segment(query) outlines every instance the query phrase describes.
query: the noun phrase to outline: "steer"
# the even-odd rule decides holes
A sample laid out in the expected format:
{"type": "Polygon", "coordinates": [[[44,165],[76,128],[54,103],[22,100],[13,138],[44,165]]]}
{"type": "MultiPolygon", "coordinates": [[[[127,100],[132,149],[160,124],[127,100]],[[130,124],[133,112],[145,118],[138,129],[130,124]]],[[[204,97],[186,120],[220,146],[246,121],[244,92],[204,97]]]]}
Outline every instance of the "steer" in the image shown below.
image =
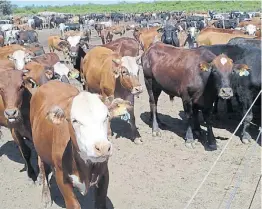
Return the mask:
{"type": "Polygon", "coordinates": [[[112,144],[108,141],[107,134],[107,128],[110,117],[118,116],[124,113],[129,106],[122,100],[116,99],[108,107],[102,102],[97,94],[92,94],[88,92],[80,92],[73,86],[56,81],[51,81],[46,84],[38,88],[31,100],[30,119],[34,144],[39,157],[39,162],[41,162],[40,171],[43,176],[43,189],[42,196],[46,206],[52,202],[47,180],[48,168],[51,167],[58,186],[64,198],[67,209],[80,209],[81,207],[74,194],[73,190],[73,186],[79,189],[82,195],[87,194],[89,187],[95,184],[95,207],[106,209],[106,200],[109,181],[108,160],[112,153],[112,144]]]}
{"type": "MultiPolygon", "coordinates": [[[[88,52],[85,57],[83,61],[83,76],[86,82],[85,86],[88,91],[101,94],[103,97],[116,98],[121,98],[130,101],[134,104],[134,95],[142,92],[142,87],[138,80],[138,65],[130,65],[129,61],[134,64],[136,57],[119,56],[116,52],[104,47],[95,47],[88,52]]],[[[135,125],[135,119],[133,109],[131,109],[129,113],[130,115],[130,123],[132,131],[132,135],[131,139],[136,143],[141,143],[141,140],[136,138],[139,134],[135,125]]]]}
{"type": "Polygon", "coordinates": [[[32,56],[28,53],[27,53],[23,50],[18,50],[14,52],[12,53],[14,54],[9,55],[9,60],[12,60],[14,62],[15,68],[15,69],[19,70],[23,70],[25,66],[25,64],[29,62],[31,60],[32,56]]]}
{"type": "Polygon", "coordinates": [[[145,83],[148,91],[152,121],[152,132],[153,136],[160,136],[159,125],[160,122],[157,115],[157,105],[158,99],[162,91],[166,92],[170,96],[177,96],[182,98],[185,113],[188,120],[188,126],[185,138],[186,140],[186,145],[192,146],[194,142],[193,131],[196,133],[202,133],[198,119],[198,110],[202,109],[203,116],[207,126],[207,139],[210,150],[214,150],[217,149],[216,142],[212,129],[211,118],[212,107],[217,95],[224,99],[228,99],[233,96],[233,93],[230,82],[230,78],[233,72],[238,70],[241,66],[233,66],[233,61],[223,54],[216,56],[208,50],[202,49],[182,49],[160,43],[156,43],[150,47],[148,51],[142,56],[142,64],[144,72],[145,83]]]}
{"type": "MultiPolygon", "coordinates": [[[[234,44],[207,46],[202,47],[209,50],[213,53],[217,55],[223,53],[225,54],[235,62],[233,63],[242,63],[246,65],[251,70],[247,73],[237,74],[232,75],[231,81],[232,87],[238,102],[243,117],[246,113],[248,113],[244,120],[243,125],[241,132],[241,139],[243,143],[249,143],[252,138],[248,132],[248,128],[253,118],[253,114],[252,109],[248,112],[247,111],[251,105],[254,99],[261,90],[261,51],[260,47],[253,47],[247,43],[246,44],[232,45],[234,44]]],[[[228,101],[228,111],[232,111],[232,106],[228,101]]],[[[217,112],[217,100],[213,111],[217,112]]],[[[242,40],[245,42],[248,40],[242,40]]]]}
{"type": "Polygon", "coordinates": [[[24,86],[23,76],[23,72],[12,68],[2,68],[1,66],[0,71],[0,125],[4,126],[10,129],[12,136],[15,142],[18,146],[21,153],[25,161],[25,167],[27,171],[28,176],[34,181],[36,180],[36,174],[34,170],[30,161],[31,155],[31,151],[29,147],[25,144],[24,138],[32,141],[31,133],[31,129],[29,121],[29,113],[30,105],[29,103],[31,96],[29,92],[24,86]]]}

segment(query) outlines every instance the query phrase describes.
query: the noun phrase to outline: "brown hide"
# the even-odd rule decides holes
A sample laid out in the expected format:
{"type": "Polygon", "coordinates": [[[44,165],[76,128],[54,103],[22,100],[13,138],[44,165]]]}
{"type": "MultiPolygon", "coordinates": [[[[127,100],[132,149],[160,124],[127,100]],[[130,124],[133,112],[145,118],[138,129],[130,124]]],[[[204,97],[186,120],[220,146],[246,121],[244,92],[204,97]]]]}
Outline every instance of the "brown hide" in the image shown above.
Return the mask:
{"type": "Polygon", "coordinates": [[[140,35],[139,36],[139,41],[141,45],[143,50],[146,51],[153,42],[154,41],[156,37],[160,40],[161,40],[161,36],[159,32],[157,30],[160,28],[158,27],[154,27],[147,29],[143,29],[139,31],[140,35]]]}
{"type": "Polygon", "coordinates": [[[201,31],[196,40],[198,44],[198,46],[205,45],[225,44],[227,44],[230,39],[238,37],[247,38],[253,39],[255,37],[253,36],[238,34],[232,34],[216,32],[212,32],[206,31],[208,32],[202,31],[201,31]]]}
{"type": "Polygon", "coordinates": [[[135,39],[126,37],[121,37],[109,43],[103,45],[103,47],[109,48],[110,49],[116,52],[116,51],[120,53],[118,54],[121,56],[130,56],[134,57],[139,55],[139,44],[135,39]]]}
{"type": "Polygon", "coordinates": [[[33,61],[43,64],[43,65],[52,67],[53,66],[58,62],[60,61],[60,60],[57,54],[55,53],[46,53],[46,54],[36,57],[32,58],[33,61]]]}

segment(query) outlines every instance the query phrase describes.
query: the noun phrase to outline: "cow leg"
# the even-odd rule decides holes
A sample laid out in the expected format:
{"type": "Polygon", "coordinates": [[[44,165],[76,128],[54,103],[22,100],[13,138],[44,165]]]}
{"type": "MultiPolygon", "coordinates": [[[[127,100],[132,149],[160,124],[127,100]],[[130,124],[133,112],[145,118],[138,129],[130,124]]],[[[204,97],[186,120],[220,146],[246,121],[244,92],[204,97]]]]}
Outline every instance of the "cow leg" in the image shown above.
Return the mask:
{"type": "Polygon", "coordinates": [[[108,167],[106,171],[101,177],[100,177],[97,188],[95,190],[95,209],[106,209],[106,203],[107,193],[109,182],[109,176],[108,167]]]}
{"type": "Polygon", "coordinates": [[[191,101],[183,101],[183,105],[186,117],[188,121],[188,127],[186,133],[185,140],[186,142],[186,146],[190,148],[194,148],[194,144],[195,140],[194,142],[193,132],[194,122],[194,118],[192,117],[196,116],[193,114],[193,105],[191,101]]]}
{"type": "MultiPolygon", "coordinates": [[[[248,126],[249,127],[251,120],[252,122],[253,116],[252,110],[250,110],[243,122],[243,127],[241,135],[241,141],[245,144],[249,143],[250,142],[251,142],[252,137],[250,135],[247,131],[248,126]]],[[[246,114],[247,110],[247,109],[243,111],[243,117],[246,114]]]]}
{"type": "Polygon", "coordinates": [[[130,95],[126,98],[123,99],[130,101],[133,107],[129,112],[130,116],[130,120],[129,123],[131,127],[131,131],[132,135],[131,139],[135,142],[134,143],[138,144],[142,144],[143,142],[141,138],[141,136],[137,129],[135,120],[134,109],[134,95],[130,95]]]}
{"type": "Polygon", "coordinates": [[[42,202],[44,203],[44,207],[47,208],[51,206],[52,204],[52,200],[49,186],[48,173],[47,169],[48,165],[43,162],[40,158],[39,156],[40,166],[39,164],[40,170],[40,174],[38,174],[42,176],[42,185],[43,183],[42,192],[42,202]]]}
{"type": "Polygon", "coordinates": [[[162,90],[159,88],[158,87],[156,81],[155,81],[151,78],[146,78],[145,81],[146,87],[148,91],[149,97],[150,108],[152,120],[152,134],[155,138],[157,136],[161,136],[161,135],[158,123],[157,116],[157,105],[158,99],[160,95],[162,90]]]}
{"type": "Polygon", "coordinates": [[[219,98],[217,95],[216,101],[215,99],[213,110],[213,114],[217,114],[218,110],[218,106],[219,98]]]}
{"type": "Polygon", "coordinates": [[[201,112],[203,112],[203,116],[205,123],[206,121],[207,129],[207,138],[208,146],[211,150],[215,150],[217,149],[216,140],[214,136],[214,134],[212,128],[212,123],[211,119],[212,113],[211,115],[212,109],[213,108],[206,108],[201,112]]]}
{"type": "Polygon", "coordinates": [[[12,136],[14,140],[18,146],[23,158],[24,158],[25,162],[25,169],[27,170],[27,174],[29,178],[30,178],[34,181],[36,181],[37,177],[32,165],[31,164],[30,160],[31,156],[31,151],[29,147],[26,144],[23,138],[18,132],[13,129],[11,131],[12,136]]]}
{"type": "Polygon", "coordinates": [[[193,132],[198,136],[196,137],[200,137],[202,134],[202,130],[200,126],[199,119],[199,113],[198,115],[199,110],[194,104],[193,107],[193,121],[194,125],[193,132]]]}
{"type": "Polygon", "coordinates": [[[66,207],[66,209],[81,209],[81,207],[74,194],[72,184],[67,181],[64,179],[64,175],[62,171],[62,170],[59,169],[61,168],[57,168],[55,173],[57,185],[58,185],[59,189],[62,194],[65,201],[66,207]]]}

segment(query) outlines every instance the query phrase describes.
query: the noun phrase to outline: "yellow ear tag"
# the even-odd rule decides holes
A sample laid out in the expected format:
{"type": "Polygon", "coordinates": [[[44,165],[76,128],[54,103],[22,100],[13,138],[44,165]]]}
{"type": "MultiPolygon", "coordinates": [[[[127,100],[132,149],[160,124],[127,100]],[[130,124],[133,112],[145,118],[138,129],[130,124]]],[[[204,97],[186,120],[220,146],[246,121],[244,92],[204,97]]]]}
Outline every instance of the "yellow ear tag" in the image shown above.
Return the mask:
{"type": "Polygon", "coordinates": [[[241,68],[243,69],[240,69],[239,75],[242,76],[248,76],[249,74],[249,73],[245,68],[241,68]]]}

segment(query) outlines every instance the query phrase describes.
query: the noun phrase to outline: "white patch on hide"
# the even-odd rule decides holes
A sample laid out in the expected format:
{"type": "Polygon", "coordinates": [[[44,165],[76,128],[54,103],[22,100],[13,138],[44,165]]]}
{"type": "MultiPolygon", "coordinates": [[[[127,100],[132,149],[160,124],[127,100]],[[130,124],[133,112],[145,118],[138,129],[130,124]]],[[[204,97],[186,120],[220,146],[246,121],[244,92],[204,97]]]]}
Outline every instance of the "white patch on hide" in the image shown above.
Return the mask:
{"type": "Polygon", "coordinates": [[[227,63],[227,59],[223,57],[222,57],[220,61],[222,65],[225,65],[227,63]]]}

